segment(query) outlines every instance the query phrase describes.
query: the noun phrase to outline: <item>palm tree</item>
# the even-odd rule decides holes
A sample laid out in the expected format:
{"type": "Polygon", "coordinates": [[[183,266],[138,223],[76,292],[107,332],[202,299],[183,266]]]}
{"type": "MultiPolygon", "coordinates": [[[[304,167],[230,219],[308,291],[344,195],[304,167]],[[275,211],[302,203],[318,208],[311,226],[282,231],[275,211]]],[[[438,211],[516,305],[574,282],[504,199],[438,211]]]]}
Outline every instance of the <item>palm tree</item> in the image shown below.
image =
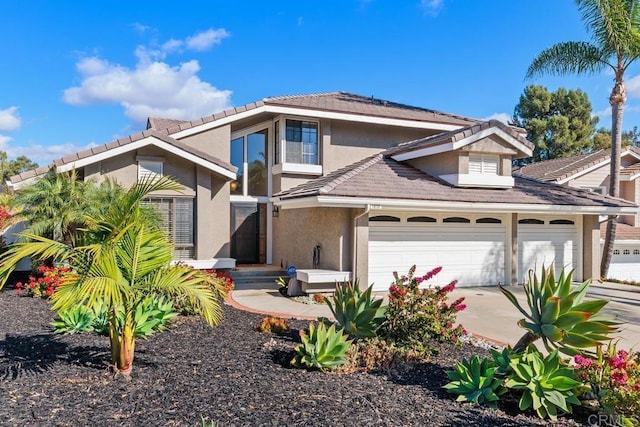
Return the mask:
{"type": "MultiPolygon", "coordinates": [[[[565,75],[569,73],[580,74],[591,74],[609,69],[613,71],[614,85],[609,98],[612,112],[610,179],[609,196],[620,197],[620,157],[622,138],[622,125],[624,105],[626,101],[626,93],[624,83],[624,75],[629,66],[640,57],[640,0],[575,0],[593,42],[565,42],[556,44],[544,50],[533,60],[527,72],[527,79],[542,74],[565,75]]],[[[601,277],[606,278],[612,254],[616,228],[615,217],[609,217],[601,263],[601,277]]]]}
{"type": "Polygon", "coordinates": [[[84,218],[85,210],[88,205],[85,198],[88,184],[78,178],[75,170],[68,173],[58,173],[53,169],[34,184],[19,190],[13,202],[14,206],[19,208],[21,218],[30,222],[25,231],[28,234],[35,234],[41,236],[48,236],[58,241],[73,245],[76,234],[76,230],[84,225],[84,218]]]}
{"type": "Polygon", "coordinates": [[[81,305],[92,308],[105,307],[108,313],[112,362],[116,372],[127,374],[131,372],[135,350],[136,310],[149,296],[155,297],[164,296],[169,298],[184,297],[189,299],[198,313],[212,326],[220,322],[222,314],[219,302],[220,292],[208,275],[182,265],[171,265],[172,255],[172,246],[163,233],[148,216],[142,202],[153,192],[181,190],[181,186],[171,179],[165,177],[160,179],[154,178],[136,185],[113,201],[106,212],[86,218],[87,229],[79,232],[76,238],[77,246],[33,234],[25,234],[26,241],[13,245],[6,254],[0,257],[0,287],[4,284],[17,262],[25,256],[42,259],[51,258],[71,266],[73,272],[64,276],[61,284],[52,295],[53,310],[62,311],[81,305]]]}

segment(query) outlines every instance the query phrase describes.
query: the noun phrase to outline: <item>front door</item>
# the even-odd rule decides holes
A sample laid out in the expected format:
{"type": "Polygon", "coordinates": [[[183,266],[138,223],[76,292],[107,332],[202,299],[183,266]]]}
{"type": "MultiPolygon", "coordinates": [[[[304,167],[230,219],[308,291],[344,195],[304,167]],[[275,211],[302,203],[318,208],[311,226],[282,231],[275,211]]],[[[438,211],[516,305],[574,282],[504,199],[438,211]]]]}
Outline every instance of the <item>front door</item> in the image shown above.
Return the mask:
{"type": "Polygon", "coordinates": [[[240,264],[247,264],[262,263],[266,262],[266,241],[265,237],[266,227],[266,204],[244,203],[232,203],[231,208],[231,230],[232,234],[231,239],[231,256],[240,264]]]}

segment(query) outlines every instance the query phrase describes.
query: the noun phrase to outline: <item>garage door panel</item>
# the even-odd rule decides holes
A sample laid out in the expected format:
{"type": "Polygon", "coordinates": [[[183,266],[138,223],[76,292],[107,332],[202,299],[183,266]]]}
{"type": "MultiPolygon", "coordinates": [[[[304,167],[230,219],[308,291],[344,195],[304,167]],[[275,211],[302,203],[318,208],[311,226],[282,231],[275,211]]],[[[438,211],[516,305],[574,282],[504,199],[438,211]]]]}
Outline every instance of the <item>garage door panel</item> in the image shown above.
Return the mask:
{"type": "Polygon", "coordinates": [[[577,245],[576,241],[577,231],[576,225],[521,224],[518,227],[518,278],[521,283],[529,279],[529,270],[539,272],[543,265],[547,267],[553,265],[554,269],[558,272],[564,268],[572,269],[576,267],[577,253],[577,245]]]}
{"type": "Polygon", "coordinates": [[[470,224],[463,227],[456,225],[428,224],[421,228],[415,225],[397,224],[380,226],[376,224],[370,227],[369,248],[369,283],[375,283],[374,290],[386,290],[393,280],[392,272],[397,271],[400,275],[405,274],[412,265],[417,265],[416,274],[422,275],[438,266],[443,266],[442,271],[429,284],[443,286],[454,280],[458,280],[459,286],[492,285],[504,281],[504,226],[495,224],[474,226],[470,224]]]}

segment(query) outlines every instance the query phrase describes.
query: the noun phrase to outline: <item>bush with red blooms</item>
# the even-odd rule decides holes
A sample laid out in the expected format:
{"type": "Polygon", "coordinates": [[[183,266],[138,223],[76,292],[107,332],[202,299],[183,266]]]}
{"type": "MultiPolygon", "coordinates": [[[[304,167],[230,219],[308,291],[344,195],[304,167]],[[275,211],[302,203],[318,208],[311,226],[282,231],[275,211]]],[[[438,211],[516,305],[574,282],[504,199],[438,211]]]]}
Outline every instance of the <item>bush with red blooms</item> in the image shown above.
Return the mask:
{"type": "Polygon", "coordinates": [[[7,220],[12,216],[10,212],[4,206],[0,206],[0,231],[5,229],[7,225],[7,220]]]}
{"type": "Polygon", "coordinates": [[[34,274],[29,276],[27,282],[17,282],[15,285],[18,294],[24,294],[28,296],[36,297],[49,298],[59,286],[64,275],[70,271],[70,268],[61,266],[56,267],[52,266],[40,265],[34,274]]]}
{"type": "MultiPolygon", "coordinates": [[[[590,400],[597,402],[600,411],[618,420],[624,419],[640,422],[640,353],[623,350],[618,350],[615,344],[610,344],[606,352],[599,348],[596,358],[586,357],[579,355],[574,357],[576,377],[589,387],[589,391],[585,397],[590,400]]],[[[633,421],[630,425],[635,425],[633,421]]]]}
{"type": "MultiPolygon", "coordinates": [[[[229,274],[221,270],[207,269],[209,270],[204,270],[213,280],[212,288],[214,292],[224,299],[234,290],[234,284],[233,280],[229,274]]],[[[196,314],[195,310],[191,301],[186,296],[174,299],[173,309],[177,312],[184,315],[192,315],[196,314]]]]}
{"type": "Polygon", "coordinates": [[[224,298],[229,295],[234,289],[234,284],[233,280],[229,274],[221,270],[209,269],[210,270],[205,270],[216,282],[219,288],[223,293],[224,298]]]}
{"type": "Polygon", "coordinates": [[[416,266],[413,265],[406,276],[398,276],[397,271],[393,273],[395,281],[389,288],[389,303],[386,310],[386,319],[383,326],[382,335],[387,339],[402,345],[424,345],[426,339],[434,339],[440,341],[448,341],[459,342],[459,337],[467,333],[461,325],[455,325],[457,313],[465,309],[464,298],[460,298],[451,303],[448,302],[448,295],[455,289],[456,281],[453,281],[444,287],[431,287],[419,288],[422,283],[431,279],[441,271],[442,267],[438,267],[422,276],[415,277],[416,266]]]}

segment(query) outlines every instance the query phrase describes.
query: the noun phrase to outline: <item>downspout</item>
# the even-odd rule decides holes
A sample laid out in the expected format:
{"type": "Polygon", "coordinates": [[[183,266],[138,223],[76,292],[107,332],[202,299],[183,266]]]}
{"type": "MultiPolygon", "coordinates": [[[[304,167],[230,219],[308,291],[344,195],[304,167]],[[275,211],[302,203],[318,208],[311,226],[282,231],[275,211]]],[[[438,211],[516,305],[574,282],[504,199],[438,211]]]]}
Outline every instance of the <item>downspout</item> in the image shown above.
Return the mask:
{"type": "Polygon", "coordinates": [[[352,261],[353,269],[353,281],[355,282],[356,278],[358,277],[357,264],[358,243],[357,226],[358,220],[362,217],[369,214],[370,208],[368,204],[364,212],[358,215],[354,218],[353,233],[353,242],[354,240],[353,249],[353,257],[352,261]]]}

